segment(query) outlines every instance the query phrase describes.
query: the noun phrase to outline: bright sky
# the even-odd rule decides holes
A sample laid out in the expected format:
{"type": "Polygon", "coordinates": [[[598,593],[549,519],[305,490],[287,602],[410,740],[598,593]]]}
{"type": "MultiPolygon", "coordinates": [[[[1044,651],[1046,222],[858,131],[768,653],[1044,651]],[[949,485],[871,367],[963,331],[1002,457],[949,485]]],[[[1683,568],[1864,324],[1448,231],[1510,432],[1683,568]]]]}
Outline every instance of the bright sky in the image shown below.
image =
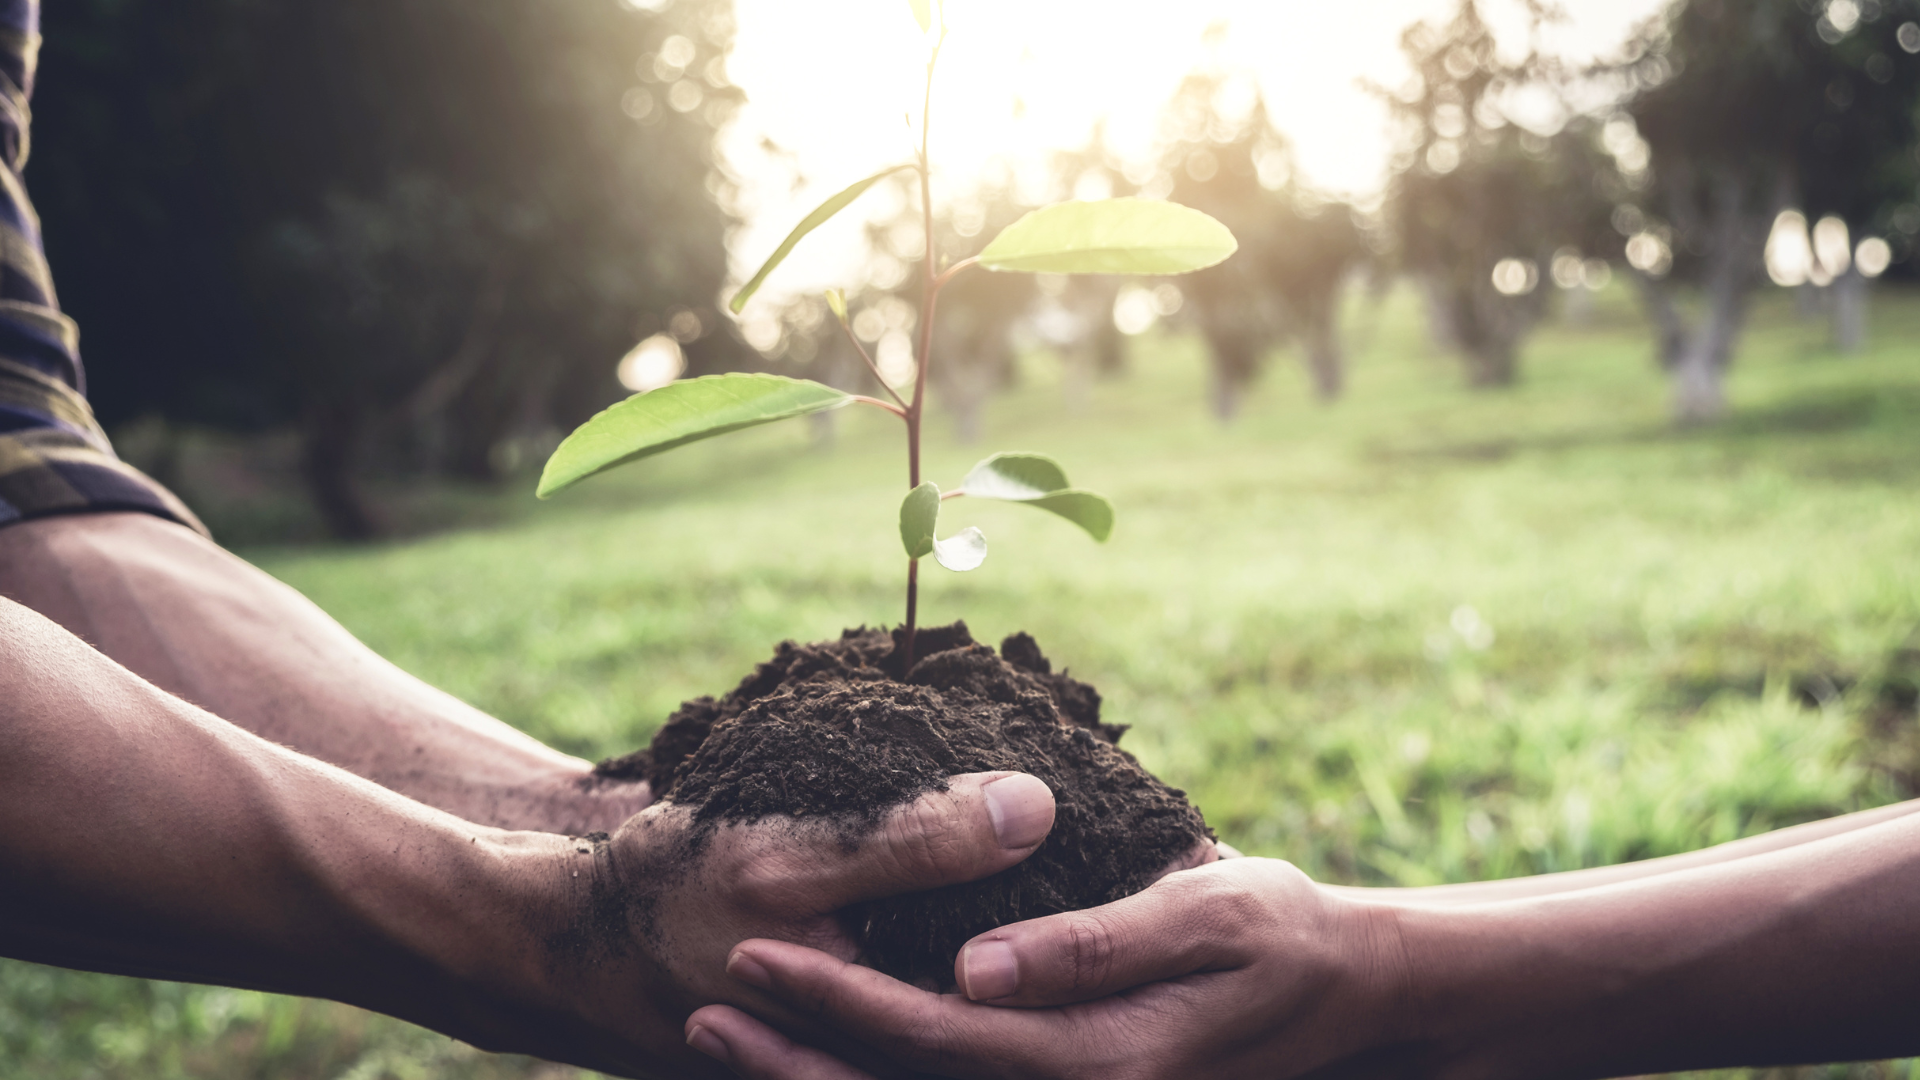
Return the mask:
{"type": "MultiPolygon", "coordinates": [[[[1259,85],[1277,127],[1294,141],[1300,173],[1322,189],[1353,195],[1379,190],[1389,149],[1386,108],[1359,85],[1365,78],[1393,88],[1408,78],[1397,40],[1406,25],[1451,13],[1453,0],[949,0],[947,37],[934,89],[931,155],[942,189],[971,189],[995,158],[1037,164],[1050,149],[1083,146],[1096,121],[1105,119],[1109,142],[1130,158],[1147,152],[1160,109],[1187,70],[1211,62],[1245,74],[1259,85]],[[1215,23],[1226,27],[1215,48],[1202,40],[1215,23]]],[[[739,31],[727,71],[749,100],[722,139],[724,157],[744,181],[741,202],[746,221],[733,244],[737,275],[746,277],[805,213],[833,191],[890,163],[909,160],[918,126],[926,47],[906,0],[735,0],[739,31]],[[787,152],[775,159],[760,149],[763,136],[787,152]]],[[[863,249],[855,212],[809,237],[766,286],[768,300],[851,282],[863,249]]],[[[1561,0],[1570,20],[1551,36],[1552,50],[1573,58],[1607,53],[1666,0],[1561,0]]],[[[1511,0],[1496,0],[1485,9],[1496,28],[1522,26],[1511,0]]]]}

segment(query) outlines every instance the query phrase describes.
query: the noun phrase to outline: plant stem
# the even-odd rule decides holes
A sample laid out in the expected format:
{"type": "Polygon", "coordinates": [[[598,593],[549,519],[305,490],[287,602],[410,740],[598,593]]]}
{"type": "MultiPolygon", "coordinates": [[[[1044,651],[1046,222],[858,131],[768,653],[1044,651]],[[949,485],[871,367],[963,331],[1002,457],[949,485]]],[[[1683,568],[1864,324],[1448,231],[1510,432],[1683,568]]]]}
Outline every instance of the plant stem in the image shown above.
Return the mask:
{"type": "MultiPolygon", "coordinates": [[[[922,139],[918,157],[918,171],[921,187],[924,234],[923,291],[920,315],[920,338],[913,394],[905,414],[909,455],[909,488],[917,488],[921,482],[920,439],[926,386],[931,359],[932,327],[939,285],[935,269],[937,256],[931,199],[929,150],[931,95],[935,68],[946,31],[943,11],[941,32],[929,55],[923,103],[922,139]]],[[[911,559],[908,572],[902,674],[912,666],[917,634],[917,559],[911,559]]]]}
{"type": "Polygon", "coordinates": [[[899,407],[895,411],[904,417],[907,403],[886,381],[874,360],[855,335],[850,325],[844,320],[838,320],[847,338],[880,385],[899,407]]]}
{"type": "Polygon", "coordinates": [[[868,404],[904,418],[906,414],[904,409],[897,405],[878,399],[862,395],[851,395],[850,400],[857,403],[868,404]]]}

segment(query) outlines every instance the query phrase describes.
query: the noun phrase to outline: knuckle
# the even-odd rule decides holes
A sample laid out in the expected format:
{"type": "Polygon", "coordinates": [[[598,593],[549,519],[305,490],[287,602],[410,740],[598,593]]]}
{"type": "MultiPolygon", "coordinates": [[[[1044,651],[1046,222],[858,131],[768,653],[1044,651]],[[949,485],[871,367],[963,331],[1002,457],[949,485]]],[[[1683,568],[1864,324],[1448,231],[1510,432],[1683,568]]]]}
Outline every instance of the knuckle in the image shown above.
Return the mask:
{"type": "Polygon", "coordinates": [[[790,851],[777,850],[757,851],[750,856],[729,859],[719,868],[720,884],[725,891],[752,907],[786,909],[792,905],[808,870],[805,860],[796,858],[790,851]]]}
{"type": "Polygon", "coordinates": [[[1101,986],[1108,980],[1115,968],[1119,943],[1114,927],[1106,920],[1096,915],[1072,918],[1062,941],[1062,967],[1071,990],[1080,991],[1101,986]]]}
{"type": "Polygon", "coordinates": [[[947,808],[921,800],[892,817],[884,833],[883,856],[890,864],[889,869],[898,876],[911,879],[936,878],[943,881],[966,876],[971,866],[965,834],[959,829],[947,808]]]}
{"type": "Polygon", "coordinates": [[[1227,875],[1205,872],[1170,876],[1151,888],[1162,891],[1167,910],[1181,913],[1180,919],[1200,934],[1212,937],[1228,936],[1260,923],[1264,913],[1261,898],[1227,875]]]}
{"type": "Polygon", "coordinates": [[[902,1059],[919,1067],[936,1069],[954,1056],[957,1040],[955,1026],[937,1010],[924,1008],[917,1011],[902,1024],[896,1036],[896,1051],[902,1059]]]}

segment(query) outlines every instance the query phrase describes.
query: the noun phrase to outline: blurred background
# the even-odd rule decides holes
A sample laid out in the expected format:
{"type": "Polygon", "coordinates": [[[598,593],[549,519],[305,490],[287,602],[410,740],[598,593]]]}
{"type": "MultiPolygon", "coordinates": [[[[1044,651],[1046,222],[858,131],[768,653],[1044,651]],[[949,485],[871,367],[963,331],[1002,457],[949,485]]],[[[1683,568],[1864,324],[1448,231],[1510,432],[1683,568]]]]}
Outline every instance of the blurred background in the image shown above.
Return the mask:
{"type": "MultiPolygon", "coordinates": [[[[1920,794],[1920,137],[1920,0],[1194,0],[1181,4],[953,0],[932,113],[933,210],[940,254],[964,258],[1028,208],[1068,198],[1173,198],[1226,221],[1242,249],[1220,268],[1163,280],[966,275],[944,296],[935,340],[929,474],[944,483],[996,448],[1052,452],[1121,512],[1110,545],[1004,506],[961,507],[995,543],[983,569],[926,582],[923,620],[965,618],[984,641],[1027,628],[1056,661],[1097,684],[1145,764],[1191,792],[1223,837],[1336,882],[1411,885],[1557,870],[1664,854],[1920,794]]],[[[298,587],[401,666],[569,751],[596,758],[637,747],[681,699],[726,690],[778,641],[898,620],[900,433],[888,416],[833,414],[695,446],[536,505],[537,469],[570,427],[625,395],[713,371],[774,371],[877,394],[819,295],[841,287],[885,378],[913,377],[914,265],[924,255],[917,186],[883,184],[805,242],[736,320],[723,301],[812,205],[911,151],[927,46],[900,0],[276,0],[65,0],[47,7],[29,179],[65,308],[80,322],[93,402],[124,456],[178,490],[223,541],[298,587]]],[[[488,1054],[343,1005],[0,963],[0,1075],[44,1077],[573,1077],[576,1071],[488,1054]]],[[[1912,1061],[1770,1072],[1776,1076],[1915,1077],[1912,1061]]]]}

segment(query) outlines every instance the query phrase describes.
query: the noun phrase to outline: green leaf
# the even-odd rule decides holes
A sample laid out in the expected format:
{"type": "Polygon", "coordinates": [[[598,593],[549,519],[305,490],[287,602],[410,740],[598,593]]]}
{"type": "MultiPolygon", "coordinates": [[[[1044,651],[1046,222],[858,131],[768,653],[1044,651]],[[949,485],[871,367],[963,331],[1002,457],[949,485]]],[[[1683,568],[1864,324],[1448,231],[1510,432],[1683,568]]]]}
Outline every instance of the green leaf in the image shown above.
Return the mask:
{"type": "Polygon", "coordinates": [[[1004,229],[979,255],[979,264],[991,270],[1071,274],[1178,274],[1220,263],[1237,249],[1237,243],[1228,228],[1199,210],[1164,201],[1120,198],[1097,201],[1066,202],[1032,211],[1004,229]]]}
{"type": "Polygon", "coordinates": [[[914,17],[923,33],[930,32],[932,23],[931,19],[930,0],[908,0],[914,17]]]}
{"type": "Polygon", "coordinates": [[[935,530],[940,507],[940,489],[930,481],[921,484],[909,491],[900,507],[900,534],[909,559],[920,559],[935,549],[935,530]]]}
{"type": "Polygon", "coordinates": [[[768,276],[806,235],[838,213],[873,185],[893,173],[915,167],[911,165],[896,165],[880,171],[847,187],[825,201],[795,227],[747,284],[736,293],[729,304],[729,308],[736,316],[768,276]]]}
{"type": "Polygon", "coordinates": [[[1023,501],[1068,488],[1070,484],[1062,467],[1050,456],[1029,452],[1004,452],[995,454],[977,463],[962,482],[961,491],[968,496],[1023,501]]]}
{"type": "Polygon", "coordinates": [[[1104,542],[1110,537],[1114,521],[1114,512],[1110,502],[1098,493],[1071,488],[1063,468],[1050,456],[1029,452],[1006,452],[993,455],[975,465],[962,483],[960,493],[969,496],[1019,502],[1055,513],[1079,525],[1098,541],[1104,542]]]}
{"type": "Polygon", "coordinates": [[[1097,541],[1105,543],[1111,535],[1115,517],[1112,505],[1105,497],[1094,492],[1076,489],[1070,489],[1051,493],[1038,499],[1023,500],[1024,504],[1050,511],[1079,525],[1097,541]]]}
{"type": "Polygon", "coordinates": [[[547,461],[536,492],[543,499],[606,469],[698,440],[786,418],[838,408],[850,402],[853,396],[819,383],[766,374],[724,374],[679,381],[653,391],[628,398],[594,416],[568,436],[547,461]]]}
{"type": "Polygon", "coordinates": [[[983,533],[976,527],[970,526],[946,540],[935,540],[933,544],[935,559],[946,569],[959,572],[971,571],[981,565],[987,554],[987,544],[983,533]]]}

